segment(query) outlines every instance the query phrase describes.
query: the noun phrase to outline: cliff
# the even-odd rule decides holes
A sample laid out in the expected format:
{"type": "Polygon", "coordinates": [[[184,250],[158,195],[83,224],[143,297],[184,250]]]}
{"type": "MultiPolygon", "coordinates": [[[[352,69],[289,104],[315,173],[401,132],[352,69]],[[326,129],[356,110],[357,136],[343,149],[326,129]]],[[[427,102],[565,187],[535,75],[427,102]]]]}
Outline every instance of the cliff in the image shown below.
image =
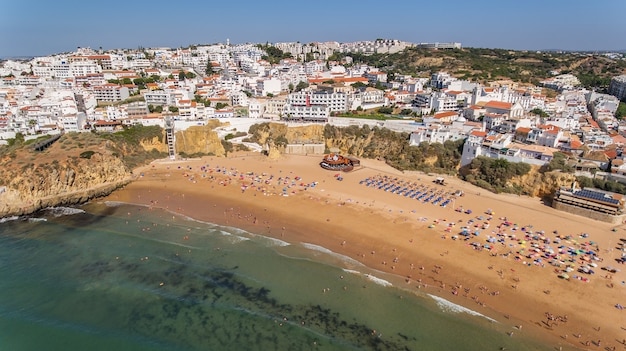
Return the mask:
{"type": "Polygon", "coordinates": [[[217,156],[225,156],[226,152],[217,133],[213,130],[220,125],[218,120],[205,126],[193,126],[183,131],[176,132],[175,140],[176,140],[175,146],[178,153],[187,155],[202,154],[209,154],[217,156]]]}
{"type": "Polygon", "coordinates": [[[93,198],[105,195],[131,181],[133,176],[130,168],[164,156],[152,147],[148,153],[140,144],[153,138],[161,132],[160,128],[145,129],[139,128],[130,131],[137,139],[130,138],[129,134],[100,136],[92,133],[67,133],[48,148],[42,151],[35,151],[29,143],[4,147],[0,149],[0,162],[4,165],[0,171],[0,217],[28,214],[47,207],[85,202],[93,198]]]}
{"type": "MultiPolygon", "coordinates": [[[[0,148],[0,161],[3,166],[0,170],[0,217],[28,214],[47,207],[71,204],[82,203],[94,198],[106,195],[131,181],[134,176],[131,170],[138,166],[144,165],[155,159],[166,157],[165,131],[159,127],[155,126],[150,127],[136,126],[120,132],[108,134],[78,133],[69,133],[62,136],[46,150],[36,152],[32,147],[34,143],[24,143],[0,148]]],[[[218,120],[209,122],[207,126],[196,126],[176,133],[176,148],[178,153],[190,155],[197,154],[226,155],[226,150],[214,129],[223,125],[218,120]]]]}
{"type": "Polygon", "coordinates": [[[533,166],[527,174],[523,176],[513,178],[510,182],[511,184],[520,188],[522,193],[532,197],[551,198],[560,187],[567,186],[571,186],[572,182],[576,179],[574,175],[557,171],[547,172],[541,173],[539,167],[533,166]]]}
{"type": "Polygon", "coordinates": [[[85,202],[92,198],[104,195],[125,184],[131,180],[131,173],[119,158],[98,154],[94,154],[90,159],[82,158],[69,158],[62,162],[41,163],[25,165],[21,168],[5,168],[2,173],[3,184],[6,188],[4,193],[0,195],[0,217],[30,213],[46,207],[85,202]]]}

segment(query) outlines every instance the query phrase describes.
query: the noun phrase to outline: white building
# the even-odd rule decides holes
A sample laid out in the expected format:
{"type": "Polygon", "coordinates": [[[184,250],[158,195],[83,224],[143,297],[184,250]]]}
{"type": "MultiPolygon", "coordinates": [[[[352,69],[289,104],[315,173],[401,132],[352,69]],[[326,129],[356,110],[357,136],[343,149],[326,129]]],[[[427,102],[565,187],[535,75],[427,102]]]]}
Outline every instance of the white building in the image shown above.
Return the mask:
{"type": "Polygon", "coordinates": [[[123,87],[116,84],[105,84],[105,85],[93,87],[93,91],[95,95],[97,101],[102,102],[114,102],[121,101],[126,99],[130,96],[129,91],[127,87],[123,87]]]}
{"type": "Polygon", "coordinates": [[[322,91],[314,92],[306,92],[303,91],[294,93],[288,95],[288,103],[295,106],[318,105],[328,106],[331,112],[346,112],[348,109],[348,95],[340,92],[338,93],[322,91]]]}
{"type": "Polygon", "coordinates": [[[610,94],[616,97],[621,100],[625,100],[626,98],[626,75],[619,75],[621,76],[613,77],[611,80],[609,87],[609,94],[610,94]]]}

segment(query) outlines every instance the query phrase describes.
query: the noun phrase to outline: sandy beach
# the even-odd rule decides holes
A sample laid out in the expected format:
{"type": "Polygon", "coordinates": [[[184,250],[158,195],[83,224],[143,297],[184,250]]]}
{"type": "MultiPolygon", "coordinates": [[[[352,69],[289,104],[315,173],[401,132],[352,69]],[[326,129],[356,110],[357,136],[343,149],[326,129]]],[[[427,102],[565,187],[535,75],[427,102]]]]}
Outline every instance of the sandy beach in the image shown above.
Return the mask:
{"type": "Polygon", "coordinates": [[[544,340],[555,347],[605,350],[626,349],[626,311],[617,307],[626,305],[626,266],[617,263],[621,238],[626,239],[626,226],[615,226],[555,210],[536,198],[493,194],[451,177],[445,177],[446,185],[434,184],[435,175],[400,172],[377,160],[361,160],[361,166],[354,171],[340,174],[320,168],[321,156],[284,156],[282,160],[271,161],[261,155],[240,153],[228,158],[208,157],[192,160],[155,162],[134,172],[138,179],[103,199],[163,208],[197,219],[240,228],[286,241],[316,244],[359,261],[369,267],[396,275],[395,285],[408,289],[421,289],[486,315],[510,327],[510,335],[526,334],[544,340]],[[579,272],[580,267],[591,267],[595,274],[579,272]],[[622,270],[614,273],[601,268],[607,266],[622,270]],[[429,194],[420,201],[418,195],[429,194]],[[453,195],[460,190],[465,196],[453,195]]]}

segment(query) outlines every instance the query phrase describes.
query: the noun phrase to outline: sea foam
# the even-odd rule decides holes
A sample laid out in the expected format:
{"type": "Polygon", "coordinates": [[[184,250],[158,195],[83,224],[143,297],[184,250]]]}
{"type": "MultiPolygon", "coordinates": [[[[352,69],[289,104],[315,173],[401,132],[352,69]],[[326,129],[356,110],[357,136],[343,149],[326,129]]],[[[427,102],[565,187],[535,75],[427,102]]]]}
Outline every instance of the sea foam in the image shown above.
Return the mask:
{"type": "Polygon", "coordinates": [[[45,209],[46,212],[55,217],[58,217],[72,215],[84,213],[86,212],[84,210],[70,207],[49,207],[45,209]]]}
{"type": "Polygon", "coordinates": [[[492,322],[498,322],[494,319],[489,317],[482,314],[478,312],[462,306],[451,302],[445,299],[435,295],[428,294],[428,296],[432,298],[437,304],[440,309],[445,312],[460,313],[466,313],[475,316],[482,317],[492,322]]]}
{"type": "Polygon", "coordinates": [[[322,246],[317,245],[309,243],[301,243],[302,246],[310,250],[321,252],[329,255],[339,259],[343,262],[348,263],[354,266],[363,266],[362,263],[348,256],[343,255],[335,252],[322,246]]]}
{"type": "Polygon", "coordinates": [[[392,283],[388,281],[381,278],[376,277],[370,274],[365,274],[366,277],[371,281],[379,285],[386,287],[392,286],[392,283]]]}
{"type": "Polygon", "coordinates": [[[0,223],[4,223],[9,221],[13,221],[19,219],[19,217],[17,216],[9,216],[11,217],[6,217],[0,218],[0,223]]]}

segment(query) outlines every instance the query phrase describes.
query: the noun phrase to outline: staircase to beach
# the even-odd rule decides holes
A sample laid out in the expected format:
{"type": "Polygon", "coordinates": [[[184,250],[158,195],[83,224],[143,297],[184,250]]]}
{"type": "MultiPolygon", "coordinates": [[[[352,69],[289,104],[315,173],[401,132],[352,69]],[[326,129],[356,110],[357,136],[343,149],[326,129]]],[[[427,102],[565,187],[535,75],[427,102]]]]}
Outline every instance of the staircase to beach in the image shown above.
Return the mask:
{"type": "Polygon", "coordinates": [[[165,120],[165,125],[166,137],[168,149],[169,158],[173,161],[176,157],[175,146],[174,121],[171,117],[166,117],[165,120]]]}

